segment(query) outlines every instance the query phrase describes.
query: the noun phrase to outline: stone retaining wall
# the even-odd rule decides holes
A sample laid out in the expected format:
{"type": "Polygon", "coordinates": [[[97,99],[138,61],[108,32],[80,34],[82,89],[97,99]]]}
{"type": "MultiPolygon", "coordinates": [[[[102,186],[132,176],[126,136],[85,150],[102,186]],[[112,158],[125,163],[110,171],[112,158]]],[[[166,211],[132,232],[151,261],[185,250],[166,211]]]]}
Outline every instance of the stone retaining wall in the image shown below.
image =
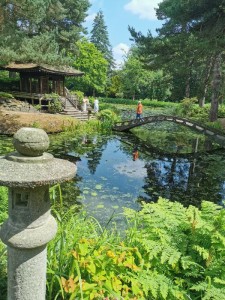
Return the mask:
{"type": "Polygon", "coordinates": [[[13,98],[12,99],[6,98],[0,98],[0,109],[8,110],[13,111],[29,112],[33,112],[32,113],[39,111],[37,109],[27,102],[25,101],[20,101],[13,98]]]}

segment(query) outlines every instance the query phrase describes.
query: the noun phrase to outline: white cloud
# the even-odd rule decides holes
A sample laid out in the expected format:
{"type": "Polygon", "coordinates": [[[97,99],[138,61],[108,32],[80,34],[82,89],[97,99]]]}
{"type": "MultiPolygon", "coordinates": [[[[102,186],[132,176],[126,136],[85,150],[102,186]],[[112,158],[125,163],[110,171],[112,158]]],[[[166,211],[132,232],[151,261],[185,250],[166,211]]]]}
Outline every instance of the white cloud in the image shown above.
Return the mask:
{"type": "Polygon", "coordinates": [[[121,43],[117,45],[113,48],[114,55],[122,56],[123,55],[127,54],[130,48],[127,44],[121,43]]]}
{"type": "Polygon", "coordinates": [[[145,163],[144,162],[140,160],[135,160],[137,161],[126,161],[125,163],[121,163],[114,166],[114,167],[119,174],[122,174],[127,176],[131,178],[139,178],[141,179],[147,176],[147,171],[145,167],[145,163]],[[138,168],[138,173],[137,171],[138,168]]]}
{"type": "Polygon", "coordinates": [[[124,61],[124,57],[128,52],[130,48],[127,44],[121,43],[112,48],[113,51],[113,55],[115,60],[115,62],[117,66],[118,67],[122,65],[124,61]]]}
{"type": "Polygon", "coordinates": [[[124,6],[125,10],[129,11],[132,13],[137,15],[142,19],[154,20],[157,19],[156,16],[155,8],[157,8],[159,3],[163,1],[161,0],[131,0],[129,3],[124,6]]]}
{"type": "Polygon", "coordinates": [[[93,14],[89,14],[86,18],[85,21],[88,22],[92,22],[96,16],[96,13],[91,13],[93,14]]]}

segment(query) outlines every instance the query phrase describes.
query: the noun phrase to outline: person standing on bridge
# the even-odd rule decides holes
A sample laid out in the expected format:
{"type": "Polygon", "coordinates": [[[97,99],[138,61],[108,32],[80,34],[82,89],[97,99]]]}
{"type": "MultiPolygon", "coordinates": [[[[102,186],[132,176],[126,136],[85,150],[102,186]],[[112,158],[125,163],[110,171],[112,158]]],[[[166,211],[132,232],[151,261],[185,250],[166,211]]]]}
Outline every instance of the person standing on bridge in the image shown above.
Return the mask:
{"type": "Polygon", "coordinates": [[[138,103],[136,113],[136,119],[141,119],[143,111],[143,106],[141,102],[142,101],[138,101],[138,103]]]}

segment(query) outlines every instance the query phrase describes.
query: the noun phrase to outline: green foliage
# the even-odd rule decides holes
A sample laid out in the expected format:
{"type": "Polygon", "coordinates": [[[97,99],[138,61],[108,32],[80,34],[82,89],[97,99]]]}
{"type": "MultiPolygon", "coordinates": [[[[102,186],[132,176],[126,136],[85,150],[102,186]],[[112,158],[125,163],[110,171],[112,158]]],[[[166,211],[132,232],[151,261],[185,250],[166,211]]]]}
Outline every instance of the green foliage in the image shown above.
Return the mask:
{"type": "Polygon", "coordinates": [[[76,91],[78,90],[74,91],[71,91],[72,96],[73,94],[77,96],[78,98],[79,103],[82,103],[82,101],[84,97],[84,93],[81,91],[76,91]]]}
{"type": "Polygon", "coordinates": [[[170,88],[171,90],[170,77],[164,74],[162,70],[153,71],[146,69],[144,65],[141,61],[136,48],[132,48],[129,53],[120,73],[121,80],[122,86],[122,91],[125,97],[136,99],[137,98],[146,98],[163,100],[167,100],[171,94],[170,88]]]}
{"type": "Polygon", "coordinates": [[[120,98],[121,96],[123,97],[122,87],[121,76],[120,78],[119,74],[116,74],[112,76],[108,85],[107,86],[106,93],[108,97],[115,97],[120,98]]]}
{"type": "Polygon", "coordinates": [[[58,94],[52,93],[50,94],[46,94],[45,93],[44,98],[49,101],[49,105],[48,110],[49,112],[55,114],[53,113],[58,113],[62,111],[63,109],[62,102],[60,100],[60,96],[58,94]]]}
{"type": "Polygon", "coordinates": [[[13,99],[14,98],[13,95],[9,94],[10,93],[0,92],[0,98],[13,99]]]}
{"type": "MultiPolygon", "coordinates": [[[[163,69],[168,75],[172,77],[172,99],[176,101],[185,97],[193,97],[197,95],[200,99],[216,94],[218,98],[222,95],[222,91],[215,90],[215,80],[210,84],[213,72],[217,69],[214,66],[219,53],[223,53],[224,43],[223,26],[225,18],[224,9],[224,0],[210,1],[198,1],[197,4],[194,0],[186,1],[165,0],[160,2],[156,10],[157,18],[162,21],[162,26],[158,30],[158,35],[154,37],[149,31],[145,37],[141,32],[136,32],[134,28],[128,28],[138,47],[140,59],[144,62],[145,67],[149,69],[163,69]]],[[[222,80],[218,79],[219,84],[222,88],[222,80]]],[[[217,65],[219,69],[223,65],[217,65]]]]}
{"type": "Polygon", "coordinates": [[[96,48],[94,44],[91,43],[84,39],[77,42],[77,46],[80,54],[76,56],[73,65],[75,68],[85,72],[85,75],[81,77],[76,77],[67,80],[69,88],[73,90],[74,88],[78,89],[82,91],[88,95],[94,95],[95,92],[100,93],[105,90],[106,81],[107,77],[108,63],[101,52],[96,48]]]}
{"type": "Polygon", "coordinates": [[[49,244],[48,251],[48,299],[106,299],[144,299],[170,300],[177,299],[224,299],[225,285],[224,257],[225,253],[225,225],[224,221],[225,211],[220,207],[210,202],[203,201],[201,209],[191,206],[185,208],[179,203],[174,203],[160,198],[157,203],[143,204],[142,210],[137,212],[131,209],[125,209],[124,213],[129,223],[125,234],[119,235],[115,227],[111,225],[111,230],[107,230],[101,227],[95,219],[88,217],[83,213],[75,214],[76,206],[72,208],[64,214],[55,213],[58,220],[59,228],[56,239],[49,244]]]}
{"type": "MultiPolygon", "coordinates": [[[[185,208],[180,203],[173,203],[159,198],[158,204],[146,204],[140,212],[136,214],[131,210],[125,210],[128,218],[137,229],[131,232],[132,240],[132,245],[141,245],[142,250],[145,249],[142,256],[149,262],[150,268],[167,276],[173,282],[183,295],[184,300],[186,293],[190,299],[206,299],[213,289],[221,289],[220,293],[224,292],[224,286],[217,283],[218,275],[223,281],[225,274],[221,270],[223,263],[222,258],[225,244],[223,237],[225,228],[223,220],[225,211],[218,206],[212,203],[203,201],[201,211],[192,206],[185,208]],[[203,289],[198,290],[196,286],[205,285],[203,289]],[[210,277],[211,285],[205,284],[210,277]],[[140,242],[140,236],[145,238],[140,242]],[[133,242],[135,235],[136,237],[136,243],[133,242]]],[[[218,299],[216,294],[210,299],[218,299]]],[[[172,297],[167,299],[174,299],[172,297]]]]}
{"type": "MultiPolygon", "coordinates": [[[[0,241],[0,286],[1,294],[0,298],[2,299],[6,299],[7,287],[7,269],[6,271],[7,265],[7,250],[5,245],[0,241]]],[[[5,187],[0,186],[0,225],[7,219],[8,215],[8,189],[5,187]]]]}
{"type": "Polygon", "coordinates": [[[67,56],[68,51],[75,53],[75,43],[85,31],[82,25],[87,13],[90,4],[88,0],[31,0],[25,1],[15,0],[10,2],[1,1],[0,6],[0,28],[1,32],[0,49],[0,64],[5,64],[12,61],[33,62],[42,62],[52,64],[63,64],[68,61],[67,56]]]}
{"type": "MultiPolygon", "coordinates": [[[[157,108],[172,108],[178,107],[178,103],[160,101],[147,99],[139,99],[143,101],[142,102],[143,106],[157,108]]],[[[105,98],[101,97],[100,100],[100,102],[105,103],[119,104],[132,105],[137,105],[138,101],[133,100],[129,99],[119,98],[105,98]]]]}
{"type": "Polygon", "coordinates": [[[1,292],[0,299],[4,300],[7,299],[7,249],[5,245],[0,241],[0,279],[1,277],[0,284],[0,288],[1,292]]]}
{"type": "Polygon", "coordinates": [[[41,126],[39,122],[35,121],[34,121],[31,126],[33,128],[41,128],[41,126]]]}
{"type": "MultiPolygon", "coordinates": [[[[203,201],[200,209],[193,206],[185,207],[179,203],[170,201],[160,198],[157,203],[143,203],[141,211],[125,208],[124,213],[127,219],[127,230],[120,235],[113,224],[110,229],[102,228],[96,220],[82,212],[78,213],[78,208],[74,205],[68,210],[64,210],[61,191],[57,192],[58,200],[52,188],[51,193],[55,203],[61,203],[52,211],[58,222],[58,230],[56,238],[48,244],[47,299],[103,299],[107,298],[112,299],[154,299],[158,300],[189,299],[198,299],[223,300],[225,291],[225,264],[224,260],[225,250],[225,209],[211,202],[203,201]]],[[[6,294],[6,250],[4,245],[0,243],[0,261],[1,295],[6,294]]],[[[7,217],[1,214],[7,211],[7,189],[1,188],[0,195],[1,215],[2,221],[7,217]]]]}
{"type": "Polygon", "coordinates": [[[91,31],[91,35],[90,40],[103,55],[104,57],[107,61],[111,69],[114,65],[114,62],[113,57],[112,48],[110,44],[108,34],[107,27],[105,24],[103,12],[100,10],[96,15],[93,22],[93,27],[91,31]]]}
{"type": "Polygon", "coordinates": [[[108,131],[112,129],[112,128],[115,123],[120,121],[120,117],[112,110],[108,109],[103,109],[105,110],[101,110],[97,115],[97,117],[101,122],[103,132],[104,131],[108,131]]]}
{"type": "Polygon", "coordinates": [[[58,113],[62,111],[63,109],[62,102],[59,100],[52,100],[50,103],[50,105],[48,109],[49,112],[52,113],[58,113]]]}
{"type": "Polygon", "coordinates": [[[59,46],[57,42],[56,42],[54,38],[54,34],[45,33],[39,35],[32,38],[24,38],[24,42],[21,46],[20,51],[17,58],[15,59],[18,61],[24,62],[28,62],[32,61],[34,63],[45,63],[51,65],[68,65],[71,63],[71,59],[69,57],[65,57],[65,55],[59,55],[59,46]]]}
{"type": "MultiPolygon", "coordinates": [[[[210,108],[210,104],[207,104],[203,106],[205,107],[200,107],[197,103],[196,105],[197,100],[195,97],[193,98],[187,98],[183,99],[179,105],[177,105],[175,113],[179,115],[184,117],[201,121],[209,124],[216,128],[216,127],[220,126],[218,125],[219,123],[217,122],[211,122],[211,124],[208,120],[209,118],[210,108]]],[[[225,105],[221,104],[218,109],[218,117],[220,118],[224,118],[225,116],[225,105]]]]}
{"type": "Polygon", "coordinates": [[[181,101],[181,111],[183,114],[187,114],[189,110],[193,107],[195,103],[199,102],[198,101],[196,97],[192,98],[185,98],[182,100],[181,101]]]}
{"type": "Polygon", "coordinates": [[[0,186],[0,213],[1,211],[0,216],[0,225],[6,220],[8,213],[8,189],[5,187],[0,186]]]}
{"type": "Polygon", "coordinates": [[[112,110],[106,109],[104,110],[102,110],[98,115],[98,117],[101,121],[105,122],[103,121],[108,121],[108,120],[112,122],[115,122],[119,120],[119,118],[112,110]]]}
{"type": "Polygon", "coordinates": [[[10,77],[8,71],[1,71],[0,74],[0,90],[9,91],[15,90],[13,91],[19,90],[19,77],[14,72],[15,77],[10,77]]]}

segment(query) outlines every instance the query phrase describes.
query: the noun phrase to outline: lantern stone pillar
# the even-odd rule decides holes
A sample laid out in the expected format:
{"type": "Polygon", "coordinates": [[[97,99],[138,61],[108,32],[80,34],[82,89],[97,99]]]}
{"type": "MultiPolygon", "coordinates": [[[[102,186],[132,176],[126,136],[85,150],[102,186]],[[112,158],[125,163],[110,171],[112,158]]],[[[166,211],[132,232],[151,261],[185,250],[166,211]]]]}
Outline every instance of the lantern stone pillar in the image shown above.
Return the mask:
{"type": "Polygon", "coordinates": [[[21,128],[14,136],[13,143],[17,151],[0,158],[0,185],[9,187],[9,216],[0,229],[0,237],[7,246],[8,258],[8,300],[45,300],[46,288],[47,243],[55,236],[57,229],[57,224],[50,212],[50,208],[49,187],[53,185],[70,179],[74,177],[76,172],[76,167],[73,163],[60,159],[56,159],[50,154],[45,152],[49,146],[49,138],[45,131],[41,129],[31,128],[21,128]]]}

